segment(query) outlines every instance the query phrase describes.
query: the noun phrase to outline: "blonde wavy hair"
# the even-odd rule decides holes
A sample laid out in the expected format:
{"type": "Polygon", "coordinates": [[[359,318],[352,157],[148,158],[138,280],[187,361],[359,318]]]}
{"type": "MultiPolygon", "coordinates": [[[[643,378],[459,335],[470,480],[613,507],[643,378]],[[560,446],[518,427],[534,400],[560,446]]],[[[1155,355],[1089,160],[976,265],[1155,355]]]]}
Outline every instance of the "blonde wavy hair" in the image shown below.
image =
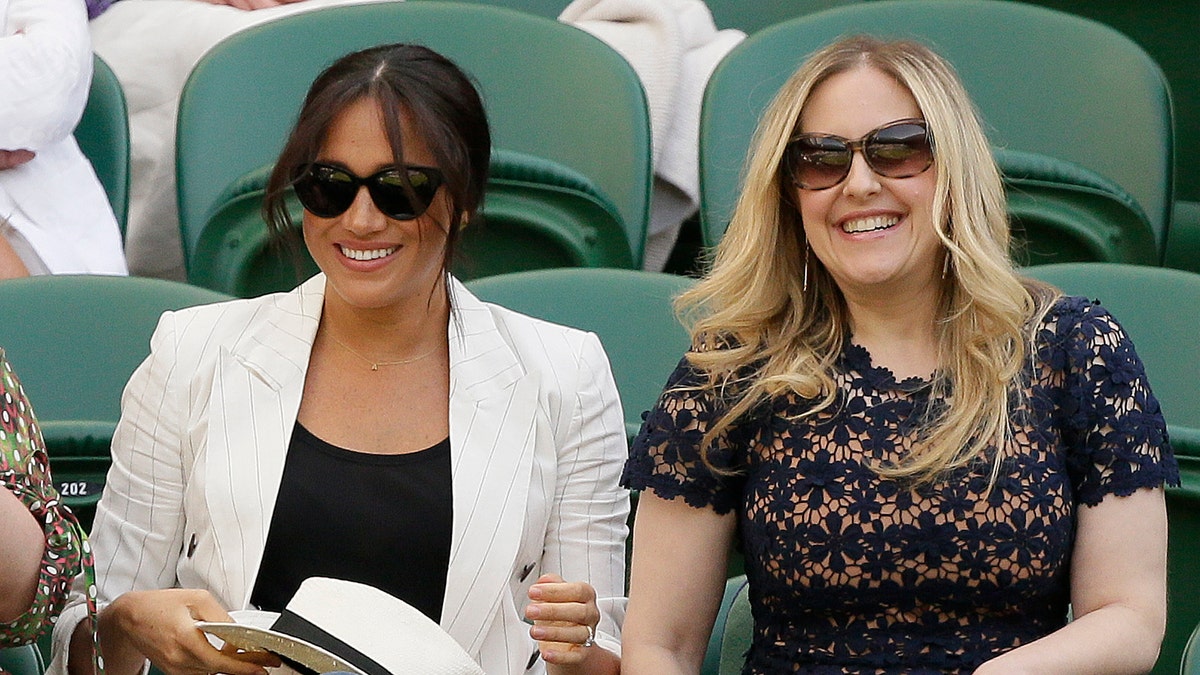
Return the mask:
{"type": "Polygon", "coordinates": [[[1013,408],[1022,404],[1020,380],[1037,325],[1058,295],[1051,287],[1019,278],[1009,253],[1010,235],[1003,184],[973,104],[951,65],[922,44],[857,36],[840,40],[813,54],[783,86],[761,120],[744,173],[743,188],[728,229],[717,248],[708,274],[677,301],[677,308],[692,326],[691,364],[707,376],[703,386],[725,404],[724,413],[705,434],[702,450],[706,463],[712,442],[760,403],[792,392],[815,403],[800,418],[831,408],[837,399],[833,368],[849,332],[849,315],[843,295],[815,255],[807,257],[801,217],[788,193],[794,190],[781,164],[787,142],[798,130],[800,116],[813,90],[834,75],[867,65],[889,75],[909,90],[925,117],[934,146],[936,187],[932,212],[937,233],[948,257],[935,330],[939,346],[939,368],[932,383],[931,400],[945,400],[946,406],[925,424],[910,453],[897,464],[874,467],[883,476],[929,482],[945,472],[991,456],[993,482],[1011,434],[1009,419],[1013,408]]]}

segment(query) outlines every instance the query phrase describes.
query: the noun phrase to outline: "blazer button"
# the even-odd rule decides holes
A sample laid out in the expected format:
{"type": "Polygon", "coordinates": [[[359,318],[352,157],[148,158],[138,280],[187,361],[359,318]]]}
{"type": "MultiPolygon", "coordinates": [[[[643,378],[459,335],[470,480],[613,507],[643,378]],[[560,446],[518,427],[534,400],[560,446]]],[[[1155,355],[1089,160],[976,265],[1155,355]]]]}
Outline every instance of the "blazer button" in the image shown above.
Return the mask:
{"type": "Polygon", "coordinates": [[[536,566],[537,564],[532,562],[523,567],[519,575],[519,581],[524,582],[529,575],[536,566]]]}

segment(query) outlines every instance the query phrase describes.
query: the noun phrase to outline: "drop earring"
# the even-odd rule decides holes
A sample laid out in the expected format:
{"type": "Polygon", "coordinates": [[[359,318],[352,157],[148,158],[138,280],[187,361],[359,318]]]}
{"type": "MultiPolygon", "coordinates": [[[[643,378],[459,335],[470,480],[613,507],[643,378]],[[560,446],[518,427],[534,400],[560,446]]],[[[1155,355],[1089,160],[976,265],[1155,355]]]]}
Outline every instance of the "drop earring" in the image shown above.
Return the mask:
{"type": "Polygon", "coordinates": [[[946,279],[949,270],[950,262],[950,254],[948,250],[945,253],[943,261],[943,267],[941,277],[943,280],[946,279]]]}
{"type": "Polygon", "coordinates": [[[802,291],[807,293],[808,285],[809,259],[810,246],[805,242],[805,254],[803,270],[802,285],[802,291]]]}

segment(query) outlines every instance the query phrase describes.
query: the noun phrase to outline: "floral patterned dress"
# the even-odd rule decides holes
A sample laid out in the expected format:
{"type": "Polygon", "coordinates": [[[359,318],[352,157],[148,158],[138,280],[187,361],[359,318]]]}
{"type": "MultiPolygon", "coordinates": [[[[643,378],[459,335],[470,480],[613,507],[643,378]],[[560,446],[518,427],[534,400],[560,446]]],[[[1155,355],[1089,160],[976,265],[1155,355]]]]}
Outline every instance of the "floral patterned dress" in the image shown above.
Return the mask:
{"type": "MultiPolygon", "coordinates": [[[[50,627],[65,604],[72,581],[83,570],[91,571],[91,555],[84,534],[75,517],[61,501],[51,479],[45,446],[30,404],[4,353],[0,349],[0,482],[26,505],[44,529],[46,546],[34,603],[26,613],[11,623],[0,625],[0,649],[32,642],[50,627]]],[[[87,585],[94,588],[90,577],[87,585]]]]}
{"type": "Polygon", "coordinates": [[[699,460],[698,441],[721,410],[709,393],[686,388],[704,381],[684,360],[655,409],[649,411],[624,472],[624,484],[719,513],[737,512],[739,538],[745,557],[755,632],[744,670],[745,675],[861,673],[884,674],[970,673],[984,661],[1054,631],[1066,622],[1070,598],[1068,578],[1077,509],[1106,498],[1178,481],[1178,469],[1167,443],[1165,424],[1130,340],[1106,310],[1081,298],[1063,298],[1040,326],[1035,362],[1026,369],[1028,403],[1013,412],[1013,439],[994,487],[988,491],[990,465],[985,462],[920,487],[880,477],[871,467],[900,459],[911,445],[918,423],[939,401],[930,401],[928,382],[918,379],[898,381],[862,348],[846,343],[837,367],[838,403],[819,414],[797,421],[808,402],[787,396],[763,405],[720,439],[709,460],[735,475],[714,473],[699,460]]]}

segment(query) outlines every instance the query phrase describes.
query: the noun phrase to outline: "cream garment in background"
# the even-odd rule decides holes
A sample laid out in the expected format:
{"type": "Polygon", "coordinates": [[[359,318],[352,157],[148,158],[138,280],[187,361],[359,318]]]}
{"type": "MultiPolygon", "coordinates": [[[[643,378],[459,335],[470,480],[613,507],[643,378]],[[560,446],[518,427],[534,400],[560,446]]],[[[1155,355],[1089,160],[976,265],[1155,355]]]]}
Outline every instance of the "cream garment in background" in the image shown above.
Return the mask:
{"type": "MultiPolygon", "coordinates": [[[[90,87],[93,63],[84,3],[79,0],[0,0],[0,150],[28,149],[36,153],[33,159],[12,169],[0,170],[0,216],[26,241],[38,259],[27,264],[30,269],[54,273],[126,274],[119,229],[106,194],[89,162],[71,135],[81,116],[90,87]]],[[[18,251],[28,255],[28,249],[18,246],[18,251]]]]}
{"type": "Polygon", "coordinates": [[[697,212],[699,203],[698,150],[700,108],[705,86],[714,68],[725,55],[746,37],[738,30],[717,30],[707,5],[701,0],[574,0],[560,15],[559,20],[590,32],[620,52],[638,73],[646,92],[650,111],[653,154],[654,182],[644,268],[655,271],[662,270],[676,241],[682,223],[697,212]]]}
{"type": "Polygon", "coordinates": [[[175,189],[175,123],[181,90],[194,65],[215,44],[240,30],[291,14],[333,5],[356,4],[383,0],[306,0],[272,8],[247,11],[197,0],[120,0],[91,22],[92,48],[110,65],[124,89],[129,109],[132,157],[130,199],[125,249],[130,269],[136,275],[185,280],[175,189]]]}

